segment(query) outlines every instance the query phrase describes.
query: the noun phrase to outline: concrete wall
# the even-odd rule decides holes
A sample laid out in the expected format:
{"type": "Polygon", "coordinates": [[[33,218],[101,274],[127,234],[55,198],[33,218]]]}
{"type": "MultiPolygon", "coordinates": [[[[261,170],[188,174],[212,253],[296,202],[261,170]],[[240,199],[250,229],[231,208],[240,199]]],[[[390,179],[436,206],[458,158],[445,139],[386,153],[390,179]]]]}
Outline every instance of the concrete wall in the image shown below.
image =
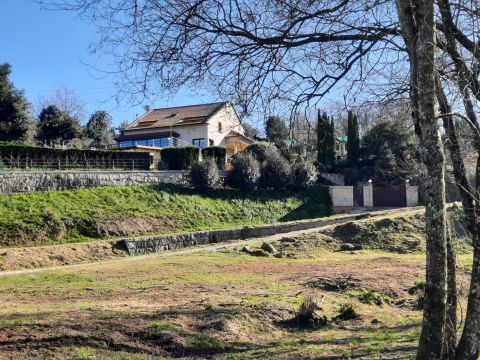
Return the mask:
{"type": "Polygon", "coordinates": [[[347,216],[337,219],[316,219],[282,223],[253,227],[249,227],[207,231],[196,232],[184,234],[175,234],[133,238],[122,240],[123,245],[127,250],[130,255],[139,255],[181,248],[227,241],[232,241],[266,236],[315,228],[324,226],[344,223],[365,217],[365,214],[347,216]]]}
{"type": "Polygon", "coordinates": [[[354,186],[330,186],[329,190],[330,192],[331,199],[334,206],[342,206],[346,207],[350,206],[354,206],[353,187],[354,186]]]}
{"type": "Polygon", "coordinates": [[[373,207],[373,186],[370,184],[371,185],[363,186],[363,193],[364,207],[373,207]]]}
{"type": "Polygon", "coordinates": [[[407,206],[418,206],[419,202],[418,186],[407,186],[406,189],[406,198],[407,206]]]}
{"type": "MultiPolygon", "coordinates": [[[[329,189],[334,212],[341,213],[355,208],[354,201],[354,194],[352,186],[330,186],[329,189]]],[[[419,202],[418,190],[418,186],[412,186],[406,185],[406,207],[418,206],[419,202]]],[[[373,185],[367,185],[363,187],[363,193],[364,207],[369,208],[374,207],[373,194],[373,185]]]]}
{"type": "Polygon", "coordinates": [[[149,185],[164,183],[184,184],[189,181],[189,171],[133,171],[105,172],[101,171],[89,172],[62,172],[30,172],[0,173],[0,194],[19,193],[27,193],[41,191],[59,190],[83,188],[114,186],[149,185]]]}

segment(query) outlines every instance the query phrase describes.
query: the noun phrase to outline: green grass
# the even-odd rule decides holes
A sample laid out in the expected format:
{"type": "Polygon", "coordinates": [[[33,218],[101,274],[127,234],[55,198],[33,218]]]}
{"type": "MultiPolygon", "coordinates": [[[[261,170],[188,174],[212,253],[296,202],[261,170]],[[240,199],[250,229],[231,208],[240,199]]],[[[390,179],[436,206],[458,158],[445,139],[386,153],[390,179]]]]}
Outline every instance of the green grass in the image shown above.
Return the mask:
{"type": "Polygon", "coordinates": [[[208,195],[196,193],[193,189],[170,185],[158,187],[141,186],[101,188],[27,194],[0,195],[0,246],[21,246],[82,241],[99,238],[98,225],[107,220],[135,218],[157,218],[163,227],[155,233],[170,233],[241,226],[318,217],[329,215],[331,206],[327,188],[322,186],[318,186],[308,191],[301,192],[264,190],[252,192],[245,192],[229,189],[219,190],[208,195]]]}

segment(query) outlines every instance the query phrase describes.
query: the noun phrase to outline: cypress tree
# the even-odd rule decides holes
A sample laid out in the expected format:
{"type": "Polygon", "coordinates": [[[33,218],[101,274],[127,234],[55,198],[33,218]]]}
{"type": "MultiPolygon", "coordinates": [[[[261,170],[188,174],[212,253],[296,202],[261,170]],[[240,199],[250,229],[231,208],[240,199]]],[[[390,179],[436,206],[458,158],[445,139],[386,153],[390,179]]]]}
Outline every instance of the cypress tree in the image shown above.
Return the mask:
{"type": "Polygon", "coordinates": [[[360,145],[358,125],[358,120],[356,115],[354,115],[352,111],[349,111],[348,114],[347,147],[347,161],[351,167],[357,167],[360,153],[360,145]]]}
{"type": "Polygon", "coordinates": [[[326,113],[321,114],[319,110],[318,114],[317,135],[317,161],[321,164],[326,167],[333,168],[335,164],[335,132],[333,119],[330,119],[326,113]]]}
{"type": "Polygon", "coordinates": [[[332,117],[330,121],[327,120],[328,128],[329,128],[327,140],[327,154],[328,152],[327,159],[328,165],[333,168],[335,165],[335,127],[333,118],[332,117]]]}
{"type": "Polygon", "coordinates": [[[325,145],[326,133],[327,128],[326,130],[324,118],[319,109],[318,113],[317,130],[317,160],[319,164],[326,165],[326,149],[325,145]]]}

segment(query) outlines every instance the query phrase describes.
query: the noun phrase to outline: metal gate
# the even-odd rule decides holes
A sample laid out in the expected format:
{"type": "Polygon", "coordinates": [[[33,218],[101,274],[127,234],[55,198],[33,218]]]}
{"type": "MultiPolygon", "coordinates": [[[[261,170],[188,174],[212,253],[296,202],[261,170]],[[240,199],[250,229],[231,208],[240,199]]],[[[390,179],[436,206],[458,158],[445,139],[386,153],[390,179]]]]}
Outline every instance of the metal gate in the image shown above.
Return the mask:
{"type": "Polygon", "coordinates": [[[353,192],[354,206],[357,207],[363,207],[364,205],[364,199],[363,190],[363,186],[354,186],[353,188],[353,192]]]}
{"type": "Polygon", "coordinates": [[[373,203],[374,207],[406,207],[407,203],[406,198],[406,190],[405,186],[391,186],[385,187],[377,186],[373,186],[373,203]]]}

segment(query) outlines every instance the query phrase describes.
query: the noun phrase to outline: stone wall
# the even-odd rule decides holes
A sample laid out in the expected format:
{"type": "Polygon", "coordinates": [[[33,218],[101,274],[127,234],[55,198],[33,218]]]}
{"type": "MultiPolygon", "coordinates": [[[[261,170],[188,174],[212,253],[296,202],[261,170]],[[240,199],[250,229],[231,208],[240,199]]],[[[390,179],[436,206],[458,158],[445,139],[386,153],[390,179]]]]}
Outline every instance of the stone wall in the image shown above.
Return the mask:
{"type": "Polygon", "coordinates": [[[141,255],[169,250],[228,241],[242,240],[251,238],[255,238],[290,232],[316,228],[323,226],[345,223],[351,221],[366,217],[368,214],[357,214],[334,219],[316,219],[282,223],[258,226],[217,230],[195,232],[183,234],[179,234],[163,235],[133,238],[122,240],[123,245],[127,250],[130,255],[141,255]]]}
{"type": "Polygon", "coordinates": [[[86,172],[88,171],[68,172],[59,171],[57,172],[26,172],[0,173],[0,194],[21,193],[27,193],[41,191],[47,191],[97,187],[120,186],[143,185],[153,185],[164,183],[184,184],[188,182],[189,175],[189,171],[107,171],[109,172],[98,171],[86,172]]]}

